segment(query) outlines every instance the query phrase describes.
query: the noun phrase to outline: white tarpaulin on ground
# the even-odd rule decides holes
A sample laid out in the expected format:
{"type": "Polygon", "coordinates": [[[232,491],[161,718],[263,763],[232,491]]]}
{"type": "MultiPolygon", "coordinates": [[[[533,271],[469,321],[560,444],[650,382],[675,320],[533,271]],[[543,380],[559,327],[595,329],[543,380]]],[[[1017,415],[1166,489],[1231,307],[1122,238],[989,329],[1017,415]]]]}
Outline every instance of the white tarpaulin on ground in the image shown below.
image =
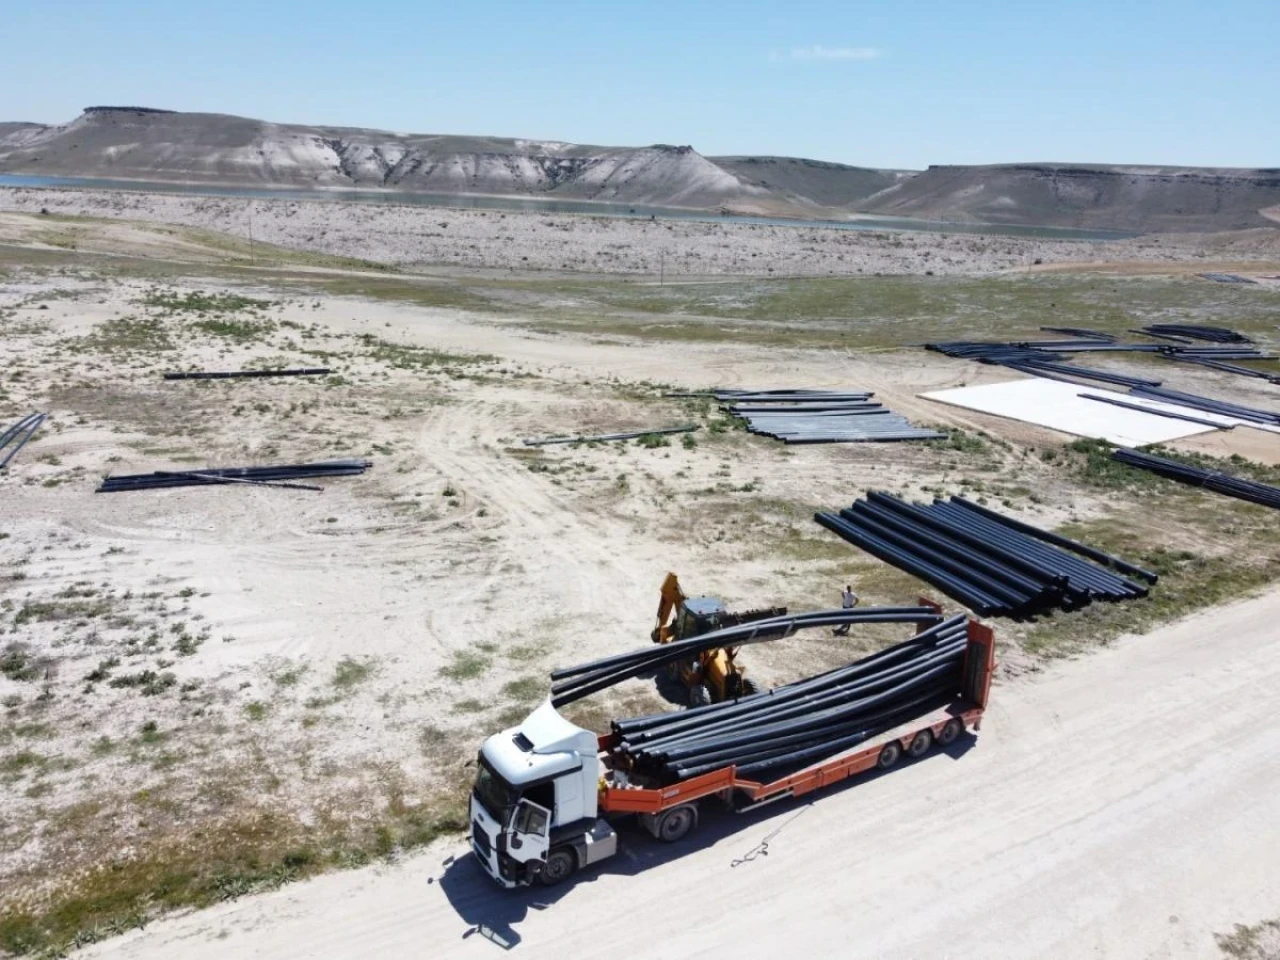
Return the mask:
{"type": "Polygon", "coordinates": [[[1087,399],[1082,394],[1101,396],[1156,409],[1166,409],[1227,426],[1235,425],[1236,420],[1166,403],[1138,399],[1127,394],[1040,378],[929,392],[921,396],[939,402],[1042,426],[1077,436],[1107,440],[1121,446],[1136,447],[1211,432],[1214,427],[1127,409],[1108,403],[1087,399]]]}

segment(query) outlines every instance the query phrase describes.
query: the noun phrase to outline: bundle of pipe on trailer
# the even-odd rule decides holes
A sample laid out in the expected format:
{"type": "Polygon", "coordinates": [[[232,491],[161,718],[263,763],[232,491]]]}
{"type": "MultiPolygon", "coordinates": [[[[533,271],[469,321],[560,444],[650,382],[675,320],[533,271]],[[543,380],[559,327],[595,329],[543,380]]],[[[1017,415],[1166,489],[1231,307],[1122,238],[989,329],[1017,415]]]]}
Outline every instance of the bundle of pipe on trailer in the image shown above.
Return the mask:
{"type": "Polygon", "coordinates": [[[695,658],[701,653],[725,647],[735,647],[787,637],[800,630],[860,623],[911,623],[932,625],[943,619],[932,607],[881,607],[827,610],[767,618],[734,625],[696,636],[557,670],[552,673],[552,704],[557,708],[619,683],[657,670],[667,665],[695,658]]]}
{"type": "Polygon", "coordinates": [[[331,372],[329,368],[302,368],[298,369],[274,369],[216,372],[202,371],[180,372],[167,372],[163,374],[163,379],[171,381],[178,380],[192,380],[215,379],[250,378],[290,376],[304,376],[325,375],[331,372]]]}
{"type": "Polygon", "coordinates": [[[9,427],[0,436],[0,469],[4,469],[23,447],[27,444],[47,418],[47,414],[33,412],[9,427]]]}
{"type": "Polygon", "coordinates": [[[1128,391],[1133,395],[1149,399],[1165,401],[1182,406],[1250,422],[1280,427],[1280,414],[1236,404],[1163,388],[1140,386],[1128,391]]]}
{"type": "Polygon", "coordinates": [[[1054,610],[1080,607],[1096,600],[1114,601],[1146,596],[1149,589],[1124,575],[1155,583],[1158,575],[1092,547],[991,511],[960,496],[947,501],[936,498],[930,506],[913,505],[889,494],[873,492],[838,513],[815,513],[815,521],[875,556],[930,583],[982,616],[1028,617],[1054,610]]]}
{"type": "Polygon", "coordinates": [[[1211,326],[1182,324],[1150,324],[1137,331],[1149,335],[1167,337],[1176,337],[1222,343],[1253,343],[1251,339],[1231,329],[1211,326]]]}
{"type": "Polygon", "coordinates": [[[632,770],[663,782],[675,782],[730,766],[742,777],[780,776],[785,770],[823,760],[953,699],[960,686],[967,641],[966,618],[959,616],[937,623],[908,640],[840,668],[766,692],[683,711],[615,721],[612,726],[618,738],[617,750],[628,759],[632,770]]]}
{"type": "Polygon", "coordinates": [[[291,481],[315,477],[332,477],[362,474],[373,465],[369,460],[348,459],[303,464],[270,466],[226,468],[206,468],[184,471],[159,471],[147,474],[107,476],[96,492],[120,492],[190,486],[252,484],[285,484],[291,481]]]}
{"type": "Polygon", "coordinates": [[[1129,466],[1150,471],[1174,480],[1212,490],[1216,492],[1280,510],[1280,488],[1223,474],[1127,448],[1122,448],[1112,452],[1112,459],[1129,466]]]}
{"type": "Polygon", "coordinates": [[[790,444],[940,439],[946,437],[943,433],[916,427],[906,419],[872,400],[870,392],[797,390],[772,390],[768,391],[716,391],[715,396],[729,413],[748,422],[748,432],[772,437],[790,444]]]}

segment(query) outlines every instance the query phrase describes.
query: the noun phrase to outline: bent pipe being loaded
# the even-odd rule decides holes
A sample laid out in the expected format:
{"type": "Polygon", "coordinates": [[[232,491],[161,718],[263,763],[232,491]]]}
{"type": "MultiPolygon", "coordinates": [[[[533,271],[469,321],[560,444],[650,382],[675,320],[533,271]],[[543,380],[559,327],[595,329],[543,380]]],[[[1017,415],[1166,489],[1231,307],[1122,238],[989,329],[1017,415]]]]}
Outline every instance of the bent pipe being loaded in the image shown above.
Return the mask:
{"type": "MultiPolygon", "coordinates": [[[[592,675],[552,686],[552,705],[557,707],[570,703],[645,672],[685,658],[689,655],[686,649],[671,649],[678,644],[667,644],[659,647],[659,653],[637,666],[624,667],[602,675],[592,675]]],[[[784,634],[770,632],[764,636],[736,635],[729,638],[717,637],[715,642],[708,643],[699,649],[708,650],[726,646],[742,646],[755,642],[778,639],[782,636],[788,636],[802,628],[841,625],[847,622],[860,622],[867,623],[886,622],[890,623],[911,622],[899,615],[887,616],[863,616],[851,621],[848,617],[832,616],[811,619],[784,634]]],[[[914,622],[932,623],[939,619],[938,614],[931,612],[916,617],[914,622]]]]}
{"type": "MultiPolygon", "coordinates": [[[[755,620],[661,645],[658,650],[680,649],[699,652],[703,649],[737,645],[732,641],[739,635],[756,633],[760,627],[771,628],[799,624],[803,626],[812,618],[836,615],[847,618],[851,623],[864,618],[875,617],[875,622],[901,622],[906,623],[941,622],[943,618],[933,608],[921,606],[858,607],[852,610],[837,609],[814,611],[798,614],[787,614],[761,620],[755,620]],[[899,617],[895,621],[888,617],[899,617]]],[[[611,667],[620,666],[656,652],[652,646],[552,671],[551,679],[558,680],[611,667]]]]}

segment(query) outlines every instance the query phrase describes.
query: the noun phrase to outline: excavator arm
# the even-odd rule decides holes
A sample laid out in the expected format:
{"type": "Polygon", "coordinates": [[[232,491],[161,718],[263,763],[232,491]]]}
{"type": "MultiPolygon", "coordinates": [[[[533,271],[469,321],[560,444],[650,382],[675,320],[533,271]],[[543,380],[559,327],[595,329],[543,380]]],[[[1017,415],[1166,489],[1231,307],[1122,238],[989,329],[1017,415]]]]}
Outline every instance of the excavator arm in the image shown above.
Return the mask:
{"type": "Polygon", "coordinates": [[[661,585],[656,625],[652,635],[653,643],[665,643],[673,638],[673,628],[668,622],[674,615],[678,616],[686,599],[675,573],[669,572],[661,585]]]}

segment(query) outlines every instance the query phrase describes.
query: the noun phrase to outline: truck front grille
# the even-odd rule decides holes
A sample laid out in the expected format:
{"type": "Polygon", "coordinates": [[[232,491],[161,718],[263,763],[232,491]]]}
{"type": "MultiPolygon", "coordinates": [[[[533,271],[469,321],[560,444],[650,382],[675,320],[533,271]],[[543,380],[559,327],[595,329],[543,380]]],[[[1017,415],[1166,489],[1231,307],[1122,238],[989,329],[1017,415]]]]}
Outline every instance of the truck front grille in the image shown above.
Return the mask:
{"type": "Polygon", "coordinates": [[[472,826],[472,843],[478,854],[485,859],[488,859],[491,853],[491,844],[486,832],[479,822],[475,821],[472,826]]]}

